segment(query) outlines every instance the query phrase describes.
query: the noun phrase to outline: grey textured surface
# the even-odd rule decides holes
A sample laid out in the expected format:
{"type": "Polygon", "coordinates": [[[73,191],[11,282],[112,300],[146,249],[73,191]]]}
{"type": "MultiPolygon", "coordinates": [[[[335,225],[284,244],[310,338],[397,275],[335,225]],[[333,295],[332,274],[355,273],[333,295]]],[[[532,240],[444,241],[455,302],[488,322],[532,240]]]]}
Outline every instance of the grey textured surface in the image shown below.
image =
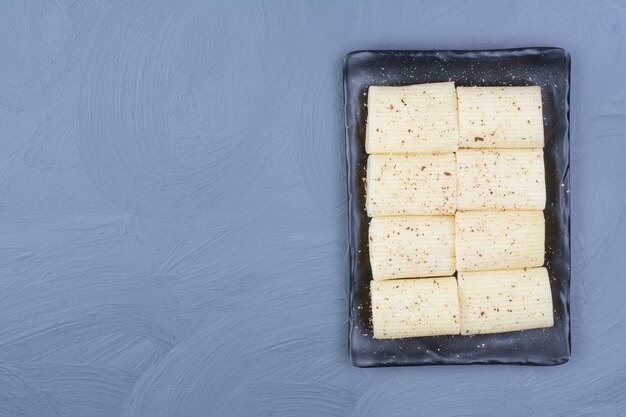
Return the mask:
{"type": "Polygon", "coordinates": [[[103,0],[82,2],[0,1],[0,417],[220,416],[412,416],[416,415],[469,416],[620,416],[626,414],[626,326],[625,281],[626,187],[626,27],[624,2],[286,2],[121,2],[103,0]],[[569,50],[573,60],[571,116],[572,270],[572,361],[562,366],[549,368],[494,366],[358,369],[350,365],[347,352],[346,205],[341,69],[343,55],[354,49],[471,49],[555,45],[569,50]]]}

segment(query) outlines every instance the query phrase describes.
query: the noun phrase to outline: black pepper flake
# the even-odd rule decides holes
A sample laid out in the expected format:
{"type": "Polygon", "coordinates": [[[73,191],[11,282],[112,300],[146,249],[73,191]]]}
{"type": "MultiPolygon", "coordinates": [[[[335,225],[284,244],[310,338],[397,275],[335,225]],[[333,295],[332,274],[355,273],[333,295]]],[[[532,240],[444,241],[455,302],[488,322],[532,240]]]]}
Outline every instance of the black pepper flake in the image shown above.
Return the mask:
{"type": "Polygon", "coordinates": [[[451,173],[449,172],[445,172],[443,173],[447,176],[451,176],[451,173]]]}
{"type": "Polygon", "coordinates": [[[484,140],[484,138],[480,137],[475,137],[474,140],[476,142],[483,142],[484,140]]]}

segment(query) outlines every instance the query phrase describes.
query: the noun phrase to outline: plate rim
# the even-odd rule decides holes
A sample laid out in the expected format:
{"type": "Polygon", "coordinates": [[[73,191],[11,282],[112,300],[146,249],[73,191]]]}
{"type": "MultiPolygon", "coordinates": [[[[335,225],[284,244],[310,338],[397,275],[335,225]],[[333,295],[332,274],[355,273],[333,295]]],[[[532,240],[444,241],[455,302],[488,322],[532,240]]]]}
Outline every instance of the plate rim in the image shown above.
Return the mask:
{"type": "Polygon", "coordinates": [[[355,366],[361,368],[399,366],[471,365],[489,364],[506,365],[519,365],[554,366],[567,363],[571,357],[571,266],[571,202],[568,198],[565,214],[567,236],[565,240],[567,245],[566,254],[569,270],[567,276],[568,283],[567,296],[563,303],[567,314],[567,356],[552,363],[541,363],[530,360],[495,361],[489,360],[481,360],[453,363],[440,362],[436,363],[399,363],[391,361],[380,363],[361,363],[354,351],[352,344],[352,334],[354,330],[354,290],[355,280],[354,276],[356,263],[354,257],[353,237],[353,201],[355,197],[352,191],[353,182],[352,173],[356,168],[352,167],[352,150],[350,144],[349,104],[348,97],[348,74],[352,59],[359,55],[423,55],[444,54],[465,55],[472,54],[489,55],[541,53],[550,51],[562,54],[565,60],[566,72],[564,102],[564,113],[565,131],[563,137],[563,142],[567,147],[567,161],[562,181],[570,191],[571,145],[571,121],[570,117],[571,101],[571,55],[565,48],[549,46],[531,47],[524,47],[481,49],[361,49],[348,52],[344,57],[342,68],[343,97],[345,154],[346,160],[346,172],[348,240],[347,244],[348,282],[348,347],[350,362],[355,366]]]}

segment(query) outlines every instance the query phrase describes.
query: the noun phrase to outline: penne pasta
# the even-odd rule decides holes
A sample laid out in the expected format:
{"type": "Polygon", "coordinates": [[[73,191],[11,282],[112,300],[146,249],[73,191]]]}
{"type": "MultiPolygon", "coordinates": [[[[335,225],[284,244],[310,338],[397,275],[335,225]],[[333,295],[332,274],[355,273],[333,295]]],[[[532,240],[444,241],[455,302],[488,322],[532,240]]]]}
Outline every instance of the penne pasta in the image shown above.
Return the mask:
{"type": "Polygon", "coordinates": [[[461,335],[481,334],[514,331],[538,328],[551,327],[554,322],[551,290],[548,274],[545,268],[527,268],[523,269],[471,272],[459,272],[458,277],[458,286],[460,305],[461,335]]]}
{"type": "Polygon", "coordinates": [[[543,265],[545,252],[545,224],[543,211],[470,211],[456,213],[455,223],[456,229],[455,237],[456,241],[456,263],[458,271],[471,271],[535,267],[543,265]]]}
{"type": "Polygon", "coordinates": [[[367,164],[367,188],[366,205],[368,216],[407,215],[439,215],[454,214],[456,206],[456,189],[457,185],[455,155],[451,153],[436,155],[415,155],[393,156],[370,155],[367,164]]]}
{"type": "Polygon", "coordinates": [[[453,216],[410,216],[408,217],[374,217],[370,223],[369,234],[369,254],[373,280],[379,280],[401,278],[443,276],[453,274],[455,270],[455,229],[453,216]]]}
{"type": "Polygon", "coordinates": [[[457,87],[459,118],[459,148],[544,148],[544,131],[542,107],[541,90],[539,86],[524,86],[520,87],[457,87]]]}
{"type": "Polygon", "coordinates": [[[453,82],[438,83],[404,86],[371,86],[368,90],[368,110],[366,134],[366,151],[371,154],[410,153],[429,153],[452,152],[458,148],[458,120],[456,94],[453,82]]]}
{"type": "Polygon", "coordinates": [[[543,149],[499,149],[497,150],[461,150],[457,152],[458,185],[457,210],[544,210],[546,202],[545,177],[543,155],[543,149]]]}
{"type": "Polygon", "coordinates": [[[373,337],[377,339],[388,339],[412,337],[459,334],[460,330],[459,319],[459,303],[456,279],[452,276],[442,278],[432,278],[378,281],[371,281],[370,285],[372,304],[373,337]]]}

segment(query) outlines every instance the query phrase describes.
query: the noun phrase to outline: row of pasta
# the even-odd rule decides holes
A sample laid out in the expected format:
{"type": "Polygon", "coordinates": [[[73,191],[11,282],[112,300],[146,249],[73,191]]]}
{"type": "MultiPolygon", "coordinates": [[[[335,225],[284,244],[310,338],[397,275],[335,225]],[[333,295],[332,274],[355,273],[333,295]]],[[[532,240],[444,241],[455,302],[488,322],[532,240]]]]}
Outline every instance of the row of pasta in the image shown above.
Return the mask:
{"type": "Polygon", "coordinates": [[[547,271],[544,267],[506,270],[471,272],[459,272],[457,281],[454,276],[447,277],[376,281],[371,281],[371,288],[373,335],[375,339],[388,339],[412,337],[447,335],[468,335],[506,332],[551,327],[554,322],[552,295],[547,271]]]}
{"type": "Polygon", "coordinates": [[[546,204],[545,171],[543,153],[543,149],[466,149],[452,153],[434,154],[390,155],[369,155],[367,161],[366,182],[367,186],[366,205],[368,216],[439,215],[453,214],[458,210],[543,210],[546,204]]]}
{"type": "Polygon", "coordinates": [[[482,271],[542,266],[544,262],[545,246],[545,224],[543,211],[505,211],[499,212],[481,211],[458,212],[453,216],[404,216],[374,217],[371,221],[368,233],[369,256],[373,280],[379,281],[394,279],[444,276],[451,275],[456,271],[482,271]]]}
{"type": "Polygon", "coordinates": [[[455,87],[454,82],[437,83],[401,86],[369,86],[367,104],[368,110],[365,146],[368,154],[404,154],[453,152],[458,149],[491,148],[544,148],[544,127],[541,90],[540,86],[525,86],[455,87]]]}

